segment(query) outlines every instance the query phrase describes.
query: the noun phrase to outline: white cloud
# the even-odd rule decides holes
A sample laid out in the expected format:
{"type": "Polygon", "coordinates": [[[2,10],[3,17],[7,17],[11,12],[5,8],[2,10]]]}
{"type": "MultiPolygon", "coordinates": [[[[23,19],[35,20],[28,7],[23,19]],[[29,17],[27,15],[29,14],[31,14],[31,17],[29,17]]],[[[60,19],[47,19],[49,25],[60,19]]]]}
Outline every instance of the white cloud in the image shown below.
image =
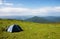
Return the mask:
{"type": "Polygon", "coordinates": [[[4,16],[13,15],[26,15],[31,11],[27,8],[19,8],[7,7],[3,7],[5,8],[0,8],[0,16],[4,16]]]}
{"type": "MultiPolygon", "coordinates": [[[[1,6],[6,6],[1,8],[0,9],[0,16],[7,16],[11,15],[9,16],[14,15],[43,15],[41,16],[46,15],[44,16],[49,15],[53,15],[51,14],[56,15],[56,14],[59,15],[60,11],[60,6],[56,7],[58,6],[54,7],[44,7],[36,9],[25,8],[17,7],[10,7],[14,5],[13,3],[7,3],[6,1],[2,0],[0,0],[0,6],[3,5],[1,6]],[[8,7],[7,8],[7,6],[8,6],[8,7]]],[[[21,4],[16,4],[19,5],[23,5],[21,4]]]]}
{"type": "Polygon", "coordinates": [[[0,5],[3,3],[3,2],[4,1],[0,0],[0,5]]]}
{"type": "Polygon", "coordinates": [[[0,6],[13,6],[15,4],[11,3],[7,3],[6,0],[0,0],[0,6]]]}
{"type": "Polygon", "coordinates": [[[42,13],[53,12],[60,12],[60,7],[41,7],[43,8],[36,9],[31,12],[35,13],[42,13]]]}
{"type": "Polygon", "coordinates": [[[54,12],[60,12],[60,6],[58,7],[44,7],[36,9],[25,8],[17,7],[13,8],[15,7],[8,7],[0,8],[0,16],[4,16],[15,15],[52,15],[54,13],[55,13],[54,15],[58,14],[60,13],[56,13],[54,12]],[[51,13],[52,14],[50,14],[50,13],[51,13]]]}
{"type": "Polygon", "coordinates": [[[29,9],[27,8],[19,8],[7,7],[3,7],[5,8],[0,8],[0,12],[6,12],[4,13],[14,12],[18,12],[16,13],[21,12],[29,12],[29,9]]]}
{"type": "Polygon", "coordinates": [[[13,3],[2,3],[6,6],[13,6],[13,3]]]}

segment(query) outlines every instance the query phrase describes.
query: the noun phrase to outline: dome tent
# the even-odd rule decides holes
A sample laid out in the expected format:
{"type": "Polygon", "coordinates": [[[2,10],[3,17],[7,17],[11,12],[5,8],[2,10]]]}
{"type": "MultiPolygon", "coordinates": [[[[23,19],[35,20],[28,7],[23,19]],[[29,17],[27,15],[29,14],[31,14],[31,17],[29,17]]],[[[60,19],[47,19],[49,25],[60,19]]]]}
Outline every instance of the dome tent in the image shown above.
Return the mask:
{"type": "Polygon", "coordinates": [[[18,32],[23,31],[21,27],[18,25],[15,24],[10,26],[5,30],[8,32],[18,32]]]}

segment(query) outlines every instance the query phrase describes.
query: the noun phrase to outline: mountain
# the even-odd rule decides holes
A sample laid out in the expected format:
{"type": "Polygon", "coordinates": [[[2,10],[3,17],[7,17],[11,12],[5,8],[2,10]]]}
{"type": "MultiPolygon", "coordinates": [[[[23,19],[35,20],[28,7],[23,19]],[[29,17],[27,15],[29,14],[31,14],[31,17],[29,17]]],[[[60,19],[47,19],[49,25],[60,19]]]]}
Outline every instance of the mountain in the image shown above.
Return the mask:
{"type": "Polygon", "coordinates": [[[60,17],[50,16],[46,17],[43,17],[46,19],[53,22],[60,22],[60,17]]]}
{"type": "Polygon", "coordinates": [[[25,20],[28,21],[41,23],[53,22],[60,22],[60,17],[52,17],[54,16],[42,17],[35,16],[33,17],[25,20]]]}
{"type": "Polygon", "coordinates": [[[60,22],[60,17],[54,16],[48,16],[44,17],[34,16],[0,16],[0,19],[12,19],[21,20],[33,22],[43,23],[52,22],[60,22]]]}
{"type": "Polygon", "coordinates": [[[24,20],[32,17],[34,16],[0,16],[0,19],[13,19],[20,20],[24,20]]]}
{"type": "Polygon", "coordinates": [[[28,21],[35,22],[39,22],[44,23],[42,22],[47,22],[49,21],[43,18],[45,17],[40,17],[34,16],[36,17],[33,17],[25,20],[28,21]]]}

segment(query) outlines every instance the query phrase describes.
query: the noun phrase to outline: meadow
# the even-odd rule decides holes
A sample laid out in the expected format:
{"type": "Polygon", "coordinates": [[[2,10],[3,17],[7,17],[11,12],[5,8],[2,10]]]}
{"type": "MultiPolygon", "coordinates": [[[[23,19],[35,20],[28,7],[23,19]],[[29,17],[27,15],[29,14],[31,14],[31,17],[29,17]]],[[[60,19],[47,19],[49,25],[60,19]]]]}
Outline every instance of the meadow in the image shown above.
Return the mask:
{"type": "Polygon", "coordinates": [[[0,39],[60,39],[60,23],[39,23],[29,22],[17,20],[6,20],[8,19],[2,20],[1,18],[0,23],[0,39]],[[6,32],[5,29],[9,26],[13,24],[18,24],[23,30],[24,31],[11,33],[10,32],[6,32]]]}

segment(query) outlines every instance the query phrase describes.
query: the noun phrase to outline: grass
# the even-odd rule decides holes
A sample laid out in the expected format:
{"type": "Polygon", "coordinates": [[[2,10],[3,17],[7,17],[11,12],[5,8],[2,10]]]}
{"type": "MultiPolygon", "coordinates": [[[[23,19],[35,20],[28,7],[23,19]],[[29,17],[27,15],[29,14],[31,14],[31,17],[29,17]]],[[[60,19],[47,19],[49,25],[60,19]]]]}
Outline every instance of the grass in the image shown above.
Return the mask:
{"type": "Polygon", "coordinates": [[[40,23],[28,22],[16,20],[0,20],[0,39],[60,39],[60,23],[40,23]],[[20,26],[24,31],[21,32],[11,33],[5,31],[6,27],[10,26],[11,25],[13,24],[17,24],[20,25],[20,26]]]}

